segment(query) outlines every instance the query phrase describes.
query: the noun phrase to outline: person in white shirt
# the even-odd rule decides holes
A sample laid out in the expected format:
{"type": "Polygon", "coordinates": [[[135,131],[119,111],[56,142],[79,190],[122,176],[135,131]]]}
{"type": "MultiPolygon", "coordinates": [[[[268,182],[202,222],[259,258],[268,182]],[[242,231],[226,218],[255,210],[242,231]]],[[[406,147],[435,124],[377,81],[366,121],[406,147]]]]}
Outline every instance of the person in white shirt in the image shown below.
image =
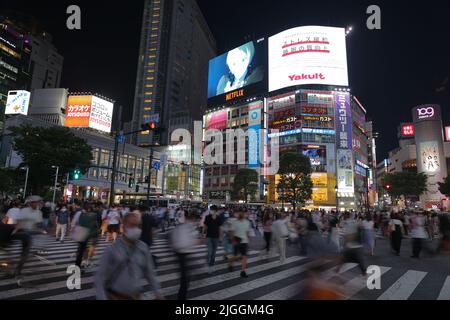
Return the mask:
{"type": "Polygon", "coordinates": [[[411,232],[412,242],[412,251],[413,253],[411,257],[414,258],[419,258],[422,248],[423,240],[429,237],[425,229],[426,218],[423,211],[420,211],[412,216],[412,228],[411,232]]]}
{"type": "Polygon", "coordinates": [[[107,229],[108,233],[106,241],[109,241],[111,234],[114,242],[116,241],[117,237],[117,235],[120,231],[121,216],[118,210],[114,207],[107,213],[108,225],[107,229]]]}
{"type": "Polygon", "coordinates": [[[286,212],[281,212],[278,218],[272,225],[272,236],[277,246],[280,256],[280,262],[283,263],[286,258],[286,241],[289,237],[290,234],[289,229],[289,225],[286,212]]]}
{"type": "Polygon", "coordinates": [[[363,233],[363,239],[364,243],[368,250],[370,255],[373,256],[374,252],[375,236],[374,223],[370,214],[367,214],[365,218],[361,223],[361,225],[363,233]]]}
{"type": "Polygon", "coordinates": [[[229,271],[233,271],[233,262],[239,259],[241,260],[241,266],[242,270],[240,276],[244,278],[248,277],[246,272],[247,266],[247,254],[248,248],[249,236],[251,229],[251,224],[245,215],[247,214],[245,209],[240,209],[237,211],[238,219],[232,222],[232,227],[230,232],[234,247],[234,257],[229,259],[229,271]],[[237,255],[240,254],[240,256],[237,255]]]}
{"type": "Polygon", "coordinates": [[[14,201],[12,204],[12,206],[8,211],[6,215],[8,219],[7,222],[7,224],[14,225],[17,223],[17,218],[19,217],[20,213],[20,204],[18,201],[14,201]]]}
{"type": "Polygon", "coordinates": [[[389,223],[389,228],[391,240],[391,244],[392,248],[398,257],[400,254],[401,244],[403,235],[404,233],[403,229],[403,225],[400,219],[398,219],[398,214],[394,213],[391,214],[391,219],[389,223]]]}

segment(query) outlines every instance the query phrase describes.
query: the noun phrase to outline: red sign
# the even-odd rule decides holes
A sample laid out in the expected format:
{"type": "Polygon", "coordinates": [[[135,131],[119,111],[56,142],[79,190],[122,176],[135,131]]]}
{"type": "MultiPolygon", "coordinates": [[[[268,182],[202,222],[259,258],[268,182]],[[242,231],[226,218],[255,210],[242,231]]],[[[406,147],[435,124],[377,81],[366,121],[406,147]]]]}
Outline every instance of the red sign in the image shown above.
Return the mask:
{"type": "Polygon", "coordinates": [[[448,127],[445,127],[445,135],[446,141],[450,141],[450,126],[446,126],[448,127]]]}
{"type": "Polygon", "coordinates": [[[213,113],[209,115],[208,114],[206,130],[207,129],[215,129],[222,130],[226,129],[227,125],[227,121],[228,109],[226,109],[226,110],[213,113]]]}
{"type": "Polygon", "coordinates": [[[415,133],[414,126],[413,124],[404,124],[401,129],[401,133],[403,137],[414,137],[415,133]]]}

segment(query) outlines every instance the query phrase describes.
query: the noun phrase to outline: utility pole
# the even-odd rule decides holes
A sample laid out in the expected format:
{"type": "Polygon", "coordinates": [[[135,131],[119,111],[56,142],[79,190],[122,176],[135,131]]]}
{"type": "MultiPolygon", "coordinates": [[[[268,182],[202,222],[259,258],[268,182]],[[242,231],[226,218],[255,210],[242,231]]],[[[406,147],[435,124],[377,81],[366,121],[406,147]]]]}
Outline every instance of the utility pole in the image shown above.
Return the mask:
{"type": "Polygon", "coordinates": [[[59,166],[52,166],[52,168],[55,168],[56,167],[55,183],[54,185],[53,198],[52,202],[53,204],[55,203],[56,191],[58,177],[59,171],[59,166]]]}
{"type": "Polygon", "coordinates": [[[114,148],[113,159],[112,170],[111,179],[110,190],[110,194],[109,203],[110,205],[114,204],[115,194],[115,181],[116,177],[117,159],[119,140],[119,136],[124,133],[120,132],[115,134],[114,141],[115,139],[114,148]]]}
{"type": "Polygon", "coordinates": [[[150,196],[151,180],[153,165],[152,166],[153,158],[153,148],[150,148],[150,153],[149,170],[148,178],[147,195],[147,202],[149,205],[150,196]]]}
{"type": "Polygon", "coordinates": [[[26,175],[24,188],[23,195],[24,200],[26,197],[27,185],[29,172],[29,168],[27,165],[26,170],[26,175]]]}

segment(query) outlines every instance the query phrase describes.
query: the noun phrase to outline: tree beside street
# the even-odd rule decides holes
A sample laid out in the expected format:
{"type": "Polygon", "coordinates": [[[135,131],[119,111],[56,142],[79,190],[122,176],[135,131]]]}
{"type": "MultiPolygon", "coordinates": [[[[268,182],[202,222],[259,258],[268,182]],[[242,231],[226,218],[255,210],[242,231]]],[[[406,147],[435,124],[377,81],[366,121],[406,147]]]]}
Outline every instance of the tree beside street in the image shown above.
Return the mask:
{"type": "Polygon", "coordinates": [[[277,185],[277,190],[280,195],[279,197],[281,201],[290,203],[295,210],[299,205],[301,206],[305,204],[307,200],[311,199],[313,184],[310,176],[312,172],[311,163],[309,157],[301,154],[287,153],[280,158],[280,168],[279,172],[280,176],[280,181],[277,185]]]}
{"type": "Polygon", "coordinates": [[[439,190],[442,194],[448,196],[446,197],[450,197],[450,176],[447,176],[444,180],[444,182],[440,182],[438,183],[439,187],[439,190]]]}
{"type": "Polygon", "coordinates": [[[243,200],[247,202],[249,194],[252,198],[255,195],[257,190],[258,176],[257,172],[252,169],[244,168],[238,170],[237,174],[235,175],[232,192],[232,197],[237,200],[243,200]]]}
{"type": "Polygon", "coordinates": [[[33,193],[43,195],[49,188],[53,186],[55,178],[55,169],[51,166],[59,166],[59,176],[65,178],[68,172],[76,168],[80,170],[81,174],[85,174],[90,166],[92,158],[92,148],[85,140],[76,136],[67,127],[34,127],[28,124],[10,128],[13,139],[13,148],[22,158],[22,162],[21,166],[27,166],[30,168],[29,173],[29,181],[30,189],[33,193]]]}
{"type": "Polygon", "coordinates": [[[406,198],[414,197],[418,197],[426,191],[427,191],[427,176],[425,173],[403,172],[398,172],[394,173],[390,173],[385,176],[382,181],[385,189],[389,195],[397,200],[402,196],[406,198]]]}

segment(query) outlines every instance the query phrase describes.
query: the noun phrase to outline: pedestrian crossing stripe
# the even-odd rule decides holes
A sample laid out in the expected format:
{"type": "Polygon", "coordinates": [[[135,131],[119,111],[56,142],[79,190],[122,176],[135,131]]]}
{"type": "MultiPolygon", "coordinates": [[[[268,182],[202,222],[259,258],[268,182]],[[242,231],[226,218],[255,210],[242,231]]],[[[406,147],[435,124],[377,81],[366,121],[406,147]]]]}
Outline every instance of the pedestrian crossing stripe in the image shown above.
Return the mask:
{"type": "MultiPolygon", "coordinates": [[[[191,267],[190,275],[192,279],[189,285],[188,298],[196,300],[210,299],[219,300],[232,299],[236,297],[242,297],[248,294],[257,300],[285,300],[292,299],[298,296],[299,290],[305,282],[305,273],[312,264],[309,258],[294,256],[288,257],[282,264],[279,260],[279,256],[263,257],[255,251],[250,251],[248,259],[248,278],[244,279],[240,278],[240,266],[235,266],[235,271],[227,272],[228,265],[223,256],[223,248],[219,247],[217,252],[215,272],[209,276],[205,266],[207,249],[205,245],[199,245],[192,249],[188,262],[191,267]],[[280,287],[280,284],[291,279],[294,281],[280,287]]],[[[95,299],[94,273],[96,268],[91,269],[82,279],[82,290],[68,290],[66,284],[68,275],[66,271],[68,266],[74,263],[77,244],[71,240],[61,243],[53,241],[43,241],[51,249],[48,254],[43,256],[57,265],[49,265],[35,257],[30,257],[25,266],[25,271],[30,273],[25,276],[25,280],[38,285],[32,288],[17,288],[15,279],[6,279],[0,280],[0,299],[21,299],[60,300],[95,299]]],[[[179,267],[177,258],[171,250],[166,239],[155,239],[151,251],[157,258],[158,267],[156,273],[162,288],[162,294],[169,298],[175,298],[179,289],[179,267]]],[[[377,299],[408,299],[428,273],[422,271],[408,270],[405,274],[401,275],[393,284],[378,295],[377,299]]],[[[358,299],[358,293],[365,289],[367,278],[361,276],[356,264],[345,264],[339,268],[339,276],[346,280],[341,286],[347,299],[358,299]]],[[[436,296],[441,300],[450,300],[450,276],[447,276],[443,284],[437,289],[436,296]]],[[[12,254],[16,258],[20,257],[21,245],[11,245],[7,250],[0,252],[0,262],[12,254]]],[[[321,275],[321,280],[331,280],[337,276],[337,269],[335,265],[329,265],[321,275]]],[[[98,258],[111,243],[102,239],[98,243],[94,262],[98,262],[98,258]]],[[[152,297],[149,285],[144,280],[145,296],[152,297]]],[[[392,269],[389,267],[379,266],[383,275],[392,269]]],[[[330,261],[323,261],[324,266],[330,261]]]]}

